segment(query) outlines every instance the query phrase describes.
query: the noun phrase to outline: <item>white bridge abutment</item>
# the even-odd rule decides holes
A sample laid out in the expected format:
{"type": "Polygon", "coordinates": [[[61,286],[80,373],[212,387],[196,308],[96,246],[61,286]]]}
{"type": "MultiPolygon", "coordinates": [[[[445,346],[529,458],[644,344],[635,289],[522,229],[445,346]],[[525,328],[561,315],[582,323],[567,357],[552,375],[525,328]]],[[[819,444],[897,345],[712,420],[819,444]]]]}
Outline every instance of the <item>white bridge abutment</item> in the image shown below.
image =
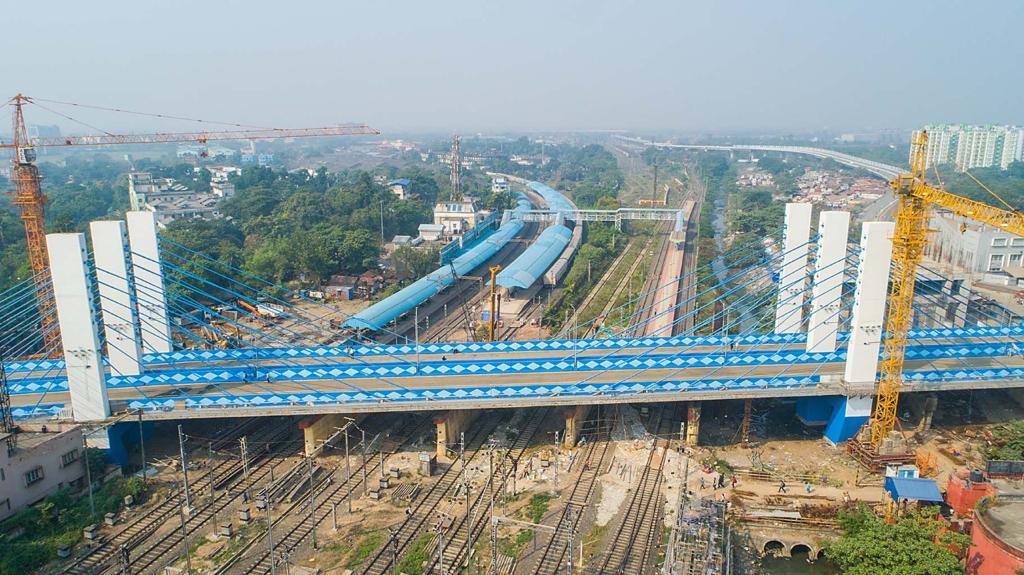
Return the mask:
{"type": "Polygon", "coordinates": [[[92,296],[93,280],[88,271],[88,259],[84,233],[47,234],[47,248],[50,255],[50,273],[66,367],[73,418],[77,421],[94,421],[106,419],[110,414],[105,375],[95,310],[92,296]]]}
{"type": "Polygon", "coordinates": [[[806,288],[812,205],[808,203],[786,203],[783,235],[782,258],[776,306],[775,324],[774,333],[798,333],[802,331],[803,321],[804,292],[806,288]]]}

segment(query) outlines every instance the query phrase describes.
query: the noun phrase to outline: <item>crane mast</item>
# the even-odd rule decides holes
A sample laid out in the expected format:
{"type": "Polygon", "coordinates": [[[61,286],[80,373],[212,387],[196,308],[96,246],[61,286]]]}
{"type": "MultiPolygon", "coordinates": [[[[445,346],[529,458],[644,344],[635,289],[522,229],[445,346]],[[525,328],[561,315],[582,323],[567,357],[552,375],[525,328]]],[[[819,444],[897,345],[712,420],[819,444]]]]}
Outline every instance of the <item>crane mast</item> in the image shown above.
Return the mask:
{"type": "Polygon", "coordinates": [[[898,207],[893,242],[892,264],[893,270],[888,302],[889,306],[876,402],[871,425],[871,444],[876,450],[895,428],[899,396],[902,385],[907,336],[912,319],[911,307],[913,302],[917,269],[922,259],[928,231],[928,208],[933,204],[947,209],[960,216],[969,218],[1019,236],[1024,236],[1024,215],[1019,210],[1009,211],[956,195],[929,184],[926,180],[926,163],[927,131],[916,132],[912,144],[912,163],[910,173],[898,176],[890,183],[897,195],[898,207]]]}
{"type": "MultiPolygon", "coordinates": [[[[14,109],[13,142],[9,147],[13,148],[12,169],[12,178],[14,187],[12,204],[18,208],[25,230],[30,267],[33,277],[40,278],[49,269],[49,260],[46,246],[44,220],[44,208],[47,198],[41,188],[41,179],[35,161],[35,150],[29,139],[23,115],[23,105],[31,100],[19,93],[13,100],[14,109]]],[[[35,292],[44,340],[44,347],[48,349],[59,341],[59,334],[55,328],[53,314],[46,312],[52,298],[52,288],[48,282],[43,281],[35,292]]]]}

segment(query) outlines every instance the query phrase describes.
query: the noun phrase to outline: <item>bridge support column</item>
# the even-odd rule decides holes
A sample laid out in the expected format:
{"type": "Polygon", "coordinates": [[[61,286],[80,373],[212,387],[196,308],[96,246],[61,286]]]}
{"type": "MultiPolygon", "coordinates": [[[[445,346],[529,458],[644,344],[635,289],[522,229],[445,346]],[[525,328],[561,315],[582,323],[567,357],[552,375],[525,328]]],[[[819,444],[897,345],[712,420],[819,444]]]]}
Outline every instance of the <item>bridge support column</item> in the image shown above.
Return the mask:
{"type": "Polygon", "coordinates": [[[849,212],[837,211],[826,211],[819,215],[819,235],[813,280],[806,350],[810,352],[835,352],[840,318],[838,313],[842,306],[841,297],[845,277],[847,242],[850,216],[849,212]]]}
{"type": "Polygon", "coordinates": [[[155,215],[147,211],[130,211],[126,215],[129,238],[132,255],[132,268],[135,284],[135,293],[140,319],[142,348],[145,353],[172,351],[172,341],[166,301],[166,293],[162,271],[155,215]]]}
{"type": "MultiPolygon", "coordinates": [[[[304,447],[304,453],[308,456],[314,456],[320,452],[325,441],[352,419],[356,420],[357,424],[363,420],[364,416],[348,416],[344,414],[324,414],[306,417],[298,423],[298,427],[303,431],[304,447]]],[[[344,446],[344,439],[343,434],[339,441],[333,442],[334,447],[344,446]]]]}
{"type": "Polygon", "coordinates": [[[796,415],[801,422],[809,426],[825,426],[824,435],[831,443],[836,444],[846,441],[853,437],[870,416],[872,402],[870,396],[821,396],[798,398],[796,402],[796,415]]]}
{"type": "Polygon", "coordinates": [[[861,250],[856,282],[847,357],[844,378],[848,385],[865,384],[873,386],[876,379],[881,340],[884,329],[883,322],[892,253],[892,237],[894,230],[894,222],[868,222],[863,225],[860,246],[861,250]]]}
{"type": "Polygon", "coordinates": [[[567,448],[571,448],[575,446],[579,438],[580,427],[589,413],[591,407],[584,405],[578,405],[565,410],[565,427],[563,437],[563,446],[567,448]]]}
{"type": "Polygon", "coordinates": [[[125,223],[120,221],[94,221],[90,225],[102,317],[107,345],[107,354],[113,374],[122,375],[136,375],[142,372],[141,355],[141,345],[138,326],[138,315],[134,299],[134,285],[130,278],[128,263],[127,233],[125,223]]]}
{"type": "Polygon", "coordinates": [[[84,234],[48,234],[46,238],[48,251],[50,255],[50,272],[67,373],[72,410],[75,421],[103,420],[110,415],[104,368],[102,361],[96,316],[92,295],[92,280],[87,271],[86,243],[84,234]]]}
{"type": "Polygon", "coordinates": [[[686,445],[693,447],[698,445],[701,411],[701,404],[694,402],[687,403],[686,445]]]}
{"type": "Polygon", "coordinates": [[[834,445],[848,440],[854,437],[870,416],[872,407],[872,396],[867,395],[863,396],[839,397],[826,426],[824,436],[834,445]]]}
{"type": "Polygon", "coordinates": [[[804,290],[806,286],[807,274],[808,244],[810,232],[812,205],[808,203],[786,203],[783,245],[783,260],[781,266],[776,307],[775,333],[800,333],[803,323],[804,290]]]}
{"type": "Polygon", "coordinates": [[[439,460],[452,460],[448,452],[452,449],[457,449],[457,445],[460,440],[460,434],[466,431],[477,415],[477,411],[465,410],[453,410],[435,418],[436,432],[436,455],[439,460]]]}
{"type": "Polygon", "coordinates": [[[933,394],[926,396],[923,407],[922,414],[918,427],[918,431],[927,431],[931,429],[933,417],[938,405],[938,396],[933,394]]]}

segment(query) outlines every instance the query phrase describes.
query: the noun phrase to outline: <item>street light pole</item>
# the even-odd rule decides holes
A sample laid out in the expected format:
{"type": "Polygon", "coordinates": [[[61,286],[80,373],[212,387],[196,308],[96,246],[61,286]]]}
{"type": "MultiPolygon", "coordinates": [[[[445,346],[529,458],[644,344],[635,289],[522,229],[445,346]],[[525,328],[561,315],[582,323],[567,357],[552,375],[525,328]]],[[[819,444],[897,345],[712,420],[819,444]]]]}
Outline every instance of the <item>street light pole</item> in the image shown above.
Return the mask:
{"type": "Polygon", "coordinates": [[[184,445],[185,439],[182,429],[182,425],[179,424],[177,427],[181,460],[183,483],[185,502],[188,509],[192,508],[191,503],[187,469],[187,462],[184,445]]]}

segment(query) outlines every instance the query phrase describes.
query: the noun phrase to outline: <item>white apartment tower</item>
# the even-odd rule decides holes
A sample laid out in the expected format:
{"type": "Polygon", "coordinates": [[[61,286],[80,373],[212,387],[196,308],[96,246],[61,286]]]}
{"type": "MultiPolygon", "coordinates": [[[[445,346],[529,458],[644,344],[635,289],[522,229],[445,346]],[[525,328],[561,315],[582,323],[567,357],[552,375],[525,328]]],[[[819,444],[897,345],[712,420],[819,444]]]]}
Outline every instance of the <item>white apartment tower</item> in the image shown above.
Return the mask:
{"type": "Polygon", "coordinates": [[[923,128],[928,131],[929,138],[926,150],[926,163],[930,166],[934,164],[954,164],[958,170],[999,166],[1006,170],[1011,163],[1024,160],[1024,127],[1009,126],[929,125],[923,128]]]}

